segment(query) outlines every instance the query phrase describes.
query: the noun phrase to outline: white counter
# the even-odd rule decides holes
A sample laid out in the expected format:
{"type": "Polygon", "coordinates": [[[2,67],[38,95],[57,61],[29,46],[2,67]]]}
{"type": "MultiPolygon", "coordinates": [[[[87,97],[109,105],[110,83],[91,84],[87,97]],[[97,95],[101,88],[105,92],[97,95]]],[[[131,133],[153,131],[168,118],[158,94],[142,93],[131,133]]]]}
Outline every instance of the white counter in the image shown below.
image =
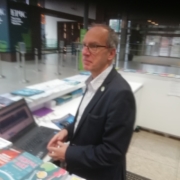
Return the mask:
{"type": "MultiPolygon", "coordinates": [[[[73,115],[75,115],[79,105],[82,98],[82,96],[79,97],[71,100],[70,101],[63,104],[55,107],[54,109],[53,107],[54,112],[49,115],[46,116],[48,117],[44,117],[38,120],[37,121],[39,125],[41,125],[51,127],[57,129],[57,126],[52,123],[51,122],[52,119],[56,119],[64,116],[69,113],[73,115]]],[[[136,100],[136,102],[137,106],[138,106],[140,99],[137,98],[139,98],[139,94],[142,87],[143,87],[142,83],[130,82],[128,82],[135,96],[136,100]]],[[[138,110],[138,107],[137,108],[138,110]]]]}
{"type": "Polygon", "coordinates": [[[129,81],[131,82],[128,82],[134,94],[143,87],[143,84],[141,83],[133,82],[129,81]]]}
{"type": "Polygon", "coordinates": [[[176,137],[180,137],[180,98],[177,96],[170,96],[169,93],[171,90],[172,86],[175,86],[172,88],[176,88],[176,84],[180,85],[179,84],[179,80],[175,80],[174,78],[149,75],[146,74],[130,73],[120,71],[121,75],[128,81],[132,82],[136,81],[140,82],[144,84],[143,88],[143,92],[141,94],[141,101],[139,106],[137,107],[139,108],[137,121],[137,125],[146,129],[157,132],[167,135],[175,136],[176,137]]]}

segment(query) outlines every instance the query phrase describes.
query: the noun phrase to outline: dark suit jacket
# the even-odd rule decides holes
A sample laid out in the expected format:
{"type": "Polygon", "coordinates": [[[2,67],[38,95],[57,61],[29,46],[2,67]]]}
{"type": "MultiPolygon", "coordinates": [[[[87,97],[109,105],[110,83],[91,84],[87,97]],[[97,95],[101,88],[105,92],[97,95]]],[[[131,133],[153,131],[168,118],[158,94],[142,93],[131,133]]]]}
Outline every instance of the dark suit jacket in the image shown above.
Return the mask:
{"type": "Polygon", "coordinates": [[[115,69],[113,69],[109,74],[92,99],[86,108],[84,112],[77,128],[75,134],[73,134],[74,124],[72,124],[67,128],[68,132],[68,137],[70,141],[70,145],[67,150],[66,153],[67,170],[71,173],[78,175],[86,179],[91,180],[125,180],[126,168],[126,163],[125,157],[130,141],[132,135],[135,118],[135,100],[132,92],[128,84],[115,69]],[[102,91],[102,87],[104,87],[104,91],[102,91]]]}

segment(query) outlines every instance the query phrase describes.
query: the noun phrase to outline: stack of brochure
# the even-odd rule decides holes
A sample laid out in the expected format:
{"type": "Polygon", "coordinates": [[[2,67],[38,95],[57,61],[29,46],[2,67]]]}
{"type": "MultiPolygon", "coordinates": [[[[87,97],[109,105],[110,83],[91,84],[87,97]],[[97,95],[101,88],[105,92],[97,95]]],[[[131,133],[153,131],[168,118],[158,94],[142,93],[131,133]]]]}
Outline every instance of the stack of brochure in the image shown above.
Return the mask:
{"type": "Polygon", "coordinates": [[[83,89],[81,88],[76,90],[72,92],[71,93],[72,97],[74,98],[82,95],[83,93],[83,89]]]}
{"type": "Polygon", "coordinates": [[[80,82],[75,80],[68,79],[64,79],[65,82],[67,82],[67,84],[72,85],[76,85],[80,84],[80,82]]]}
{"type": "Polygon", "coordinates": [[[17,90],[10,93],[14,95],[25,96],[26,97],[35,95],[40,94],[45,92],[42,90],[35,89],[25,88],[26,89],[17,90]]]}
{"type": "Polygon", "coordinates": [[[57,104],[57,105],[62,104],[71,100],[72,99],[72,95],[70,94],[66,94],[68,95],[65,95],[55,99],[55,100],[57,104]]]}

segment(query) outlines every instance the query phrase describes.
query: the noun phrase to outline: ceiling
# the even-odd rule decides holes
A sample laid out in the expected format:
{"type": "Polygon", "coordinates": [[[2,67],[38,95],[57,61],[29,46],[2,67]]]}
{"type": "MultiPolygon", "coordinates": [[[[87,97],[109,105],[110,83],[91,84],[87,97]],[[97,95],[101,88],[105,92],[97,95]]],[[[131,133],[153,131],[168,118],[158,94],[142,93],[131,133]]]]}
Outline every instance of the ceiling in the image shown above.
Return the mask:
{"type": "MultiPolygon", "coordinates": [[[[128,19],[139,22],[144,23],[148,21],[146,20],[150,20],[158,22],[160,24],[165,24],[174,25],[172,24],[179,25],[180,23],[180,11],[179,9],[180,5],[180,1],[170,0],[172,1],[165,1],[155,0],[157,1],[152,0],[150,1],[146,0],[140,1],[142,0],[133,0],[119,1],[111,0],[111,1],[103,5],[105,9],[107,16],[112,17],[122,17],[122,14],[126,12],[128,19]]],[[[100,5],[99,1],[98,4],[100,5]]]]}

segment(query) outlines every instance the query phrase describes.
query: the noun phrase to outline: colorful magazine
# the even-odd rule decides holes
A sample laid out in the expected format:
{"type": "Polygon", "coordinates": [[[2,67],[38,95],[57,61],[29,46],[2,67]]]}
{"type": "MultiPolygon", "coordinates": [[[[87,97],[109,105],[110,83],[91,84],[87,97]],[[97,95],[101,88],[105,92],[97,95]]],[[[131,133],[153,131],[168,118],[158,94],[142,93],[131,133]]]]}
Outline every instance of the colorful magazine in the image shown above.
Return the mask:
{"type": "Polygon", "coordinates": [[[14,148],[10,148],[8,149],[4,149],[0,151],[0,167],[12,160],[21,154],[23,152],[20,150],[18,150],[14,148]]]}
{"type": "Polygon", "coordinates": [[[50,162],[44,162],[44,163],[40,165],[40,166],[27,176],[24,180],[61,180],[65,179],[68,175],[68,172],[64,169],[61,168],[50,162]]]}
{"type": "Polygon", "coordinates": [[[42,160],[34,156],[29,153],[25,152],[23,152],[23,153],[15,158],[11,161],[0,167],[0,174],[1,180],[24,180],[25,177],[29,174],[41,164],[42,164],[42,160]]]}

